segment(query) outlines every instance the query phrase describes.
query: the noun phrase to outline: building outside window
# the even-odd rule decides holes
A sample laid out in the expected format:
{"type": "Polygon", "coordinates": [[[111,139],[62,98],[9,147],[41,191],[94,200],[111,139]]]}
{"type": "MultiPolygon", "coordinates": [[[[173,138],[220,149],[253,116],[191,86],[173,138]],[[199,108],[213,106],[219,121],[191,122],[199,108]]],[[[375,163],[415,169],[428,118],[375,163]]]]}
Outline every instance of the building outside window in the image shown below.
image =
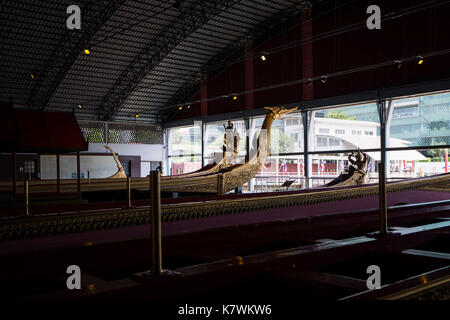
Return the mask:
{"type": "Polygon", "coordinates": [[[169,129],[168,149],[169,174],[174,175],[191,172],[200,169],[202,165],[201,162],[201,126],[188,126],[186,127],[173,128],[169,129]]]}

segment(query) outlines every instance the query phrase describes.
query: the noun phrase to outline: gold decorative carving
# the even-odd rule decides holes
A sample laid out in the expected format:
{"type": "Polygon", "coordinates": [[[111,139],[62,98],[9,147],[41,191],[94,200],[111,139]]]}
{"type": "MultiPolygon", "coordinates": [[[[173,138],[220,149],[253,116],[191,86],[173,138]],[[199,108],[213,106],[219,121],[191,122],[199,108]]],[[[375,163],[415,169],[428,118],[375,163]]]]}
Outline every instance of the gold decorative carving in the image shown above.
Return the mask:
{"type": "MultiPolygon", "coordinates": [[[[361,198],[378,194],[378,183],[354,188],[324,188],[319,191],[263,196],[252,198],[226,199],[214,201],[187,203],[167,205],[162,205],[162,220],[167,223],[173,221],[221,215],[234,214],[254,211],[305,205],[361,198]]],[[[24,238],[28,237],[86,231],[149,223],[149,212],[148,208],[135,208],[120,210],[106,210],[101,212],[79,213],[64,215],[25,217],[10,219],[0,222],[0,240],[24,238]]],[[[388,193],[442,186],[450,184],[450,174],[444,174],[438,176],[388,183],[386,187],[388,193]]],[[[213,184],[217,186],[217,180],[213,184]]]]}
{"type": "Polygon", "coordinates": [[[118,170],[115,174],[109,177],[108,178],[108,179],[127,178],[127,176],[122,165],[119,160],[116,154],[110,147],[105,145],[104,147],[111,152],[116,163],[118,170]]]}

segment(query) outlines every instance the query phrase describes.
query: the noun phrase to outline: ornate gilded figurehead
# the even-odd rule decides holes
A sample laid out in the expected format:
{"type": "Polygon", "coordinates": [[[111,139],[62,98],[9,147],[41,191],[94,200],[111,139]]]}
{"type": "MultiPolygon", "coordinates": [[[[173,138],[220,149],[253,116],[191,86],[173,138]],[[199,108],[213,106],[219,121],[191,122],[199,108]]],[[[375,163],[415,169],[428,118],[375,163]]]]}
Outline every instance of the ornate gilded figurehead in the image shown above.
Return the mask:
{"type": "Polygon", "coordinates": [[[111,152],[116,163],[118,170],[115,174],[107,178],[126,178],[127,176],[122,165],[119,160],[115,152],[109,147],[105,145],[104,147],[111,152]]]}
{"type": "Polygon", "coordinates": [[[265,107],[266,110],[270,112],[269,113],[273,120],[277,120],[281,118],[284,115],[292,112],[297,110],[298,108],[299,107],[290,108],[292,109],[287,109],[281,106],[276,106],[278,107],[265,107]]]}
{"type": "Polygon", "coordinates": [[[367,155],[358,148],[358,151],[355,155],[355,152],[352,152],[348,157],[349,162],[357,169],[362,170],[360,171],[365,171],[365,168],[367,159],[367,155]]]}
{"type": "Polygon", "coordinates": [[[235,128],[233,132],[234,127],[232,122],[229,119],[228,122],[227,126],[223,125],[225,129],[224,139],[223,152],[223,158],[225,162],[226,166],[227,165],[233,164],[236,160],[238,153],[239,141],[240,137],[239,134],[235,128]],[[230,132],[233,138],[233,139],[228,140],[227,136],[230,132]],[[229,152],[229,150],[233,150],[233,152],[229,152]]]}
{"type": "Polygon", "coordinates": [[[228,126],[223,125],[225,129],[225,130],[229,130],[233,129],[234,126],[233,125],[230,119],[229,118],[227,125],[228,126]]]}

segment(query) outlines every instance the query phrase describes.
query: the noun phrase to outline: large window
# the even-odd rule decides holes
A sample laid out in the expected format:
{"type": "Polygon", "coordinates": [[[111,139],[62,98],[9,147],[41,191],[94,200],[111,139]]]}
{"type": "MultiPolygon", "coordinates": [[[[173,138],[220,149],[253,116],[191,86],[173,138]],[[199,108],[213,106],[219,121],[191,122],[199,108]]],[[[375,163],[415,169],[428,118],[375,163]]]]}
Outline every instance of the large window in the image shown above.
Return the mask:
{"type": "Polygon", "coordinates": [[[428,95],[420,97],[393,100],[393,115],[390,130],[391,137],[405,141],[410,146],[433,146],[446,145],[450,144],[450,93],[441,93],[443,94],[428,95]]]}
{"type": "Polygon", "coordinates": [[[169,174],[176,175],[195,171],[201,167],[201,125],[194,126],[189,126],[169,129],[168,134],[168,156],[169,174]]]}
{"type": "Polygon", "coordinates": [[[310,124],[310,132],[312,135],[310,138],[309,151],[344,150],[379,148],[379,137],[377,137],[379,130],[379,118],[376,103],[345,107],[340,107],[313,112],[310,124]]]}
{"type": "MultiPolygon", "coordinates": [[[[271,141],[270,150],[271,154],[288,153],[296,153],[303,152],[303,127],[301,113],[297,112],[298,113],[291,113],[284,116],[280,119],[273,122],[271,132],[270,143],[271,141]]],[[[264,117],[258,117],[253,120],[252,131],[258,133],[263,123],[264,117]]]]}
{"type": "MultiPolygon", "coordinates": [[[[387,129],[387,179],[392,180],[431,175],[445,172],[446,147],[450,146],[450,92],[402,99],[393,99],[391,103],[390,125],[387,129]]],[[[314,186],[326,183],[337,177],[348,164],[348,155],[351,150],[363,149],[368,155],[369,182],[377,182],[378,176],[377,167],[381,160],[380,125],[377,104],[373,102],[359,105],[341,106],[309,111],[308,150],[309,175],[314,186]]],[[[292,188],[305,187],[304,178],[306,174],[304,168],[304,134],[302,117],[300,112],[288,114],[273,122],[271,133],[270,155],[260,172],[244,189],[248,191],[268,191],[264,184],[278,191],[287,180],[294,180],[292,188]]],[[[202,129],[203,131],[203,153],[204,165],[222,157],[226,121],[222,121],[195,126],[169,129],[169,141],[168,158],[172,174],[180,174],[196,170],[201,167],[202,151],[202,129]]],[[[247,132],[244,120],[232,120],[234,128],[239,136],[239,149],[238,163],[244,163],[246,154],[247,132]]],[[[254,137],[259,134],[264,116],[249,118],[248,136],[251,148],[254,137]]],[[[446,170],[450,172],[449,164],[446,170]]]]}
{"type": "MultiPolygon", "coordinates": [[[[226,129],[225,129],[228,124],[228,121],[223,122],[209,123],[205,125],[204,138],[204,164],[211,163],[215,159],[216,161],[222,158],[223,154],[224,137],[226,129]]],[[[246,133],[245,122],[242,120],[231,120],[233,127],[233,131],[238,137],[238,156],[237,163],[242,163],[245,161],[246,151],[246,133]]]]}

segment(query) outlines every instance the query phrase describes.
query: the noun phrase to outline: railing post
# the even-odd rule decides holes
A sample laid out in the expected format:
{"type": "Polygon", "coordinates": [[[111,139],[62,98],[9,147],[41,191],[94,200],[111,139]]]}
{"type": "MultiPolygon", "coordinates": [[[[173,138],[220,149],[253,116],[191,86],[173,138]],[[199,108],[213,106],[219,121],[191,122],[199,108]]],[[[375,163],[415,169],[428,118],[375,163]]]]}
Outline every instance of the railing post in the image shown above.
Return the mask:
{"type": "Polygon", "coordinates": [[[161,214],[161,206],[160,183],[160,171],[152,171],[150,177],[151,208],[151,226],[152,248],[152,267],[151,271],[153,275],[162,275],[162,255],[161,214]]]}
{"type": "Polygon", "coordinates": [[[140,282],[145,281],[152,281],[152,279],[168,276],[177,276],[182,275],[178,272],[168,270],[164,270],[162,266],[162,244],[161,211],[161,199],[160,176],[160,170],[150,171],[149,181],[151,205],[150,210],[151,235],[152,249],[152,265],[150,270],[134,274],[134,279],[140,282]]]}
{"type": "Polygon", "coordinates": [[[25,213],[28,217],[29,215],[29,180],[27,179],[24,184],[24,193],[25,209],[25,213]]]}
{"type": "Polygon", "coordinates": [[[89,169],[87,173],[88,175],[88,184],[90,184],[90,173],[89,169]]]}
{"type": "Polygon", "coordinates": [[[380,214],[380,236],[382,237],[386,236],[388,232],[387,221],[387,211],[386,188],[386,175],[385,164],[380,162],[378,167],[379,173],[379,192],[380,214]]]}

